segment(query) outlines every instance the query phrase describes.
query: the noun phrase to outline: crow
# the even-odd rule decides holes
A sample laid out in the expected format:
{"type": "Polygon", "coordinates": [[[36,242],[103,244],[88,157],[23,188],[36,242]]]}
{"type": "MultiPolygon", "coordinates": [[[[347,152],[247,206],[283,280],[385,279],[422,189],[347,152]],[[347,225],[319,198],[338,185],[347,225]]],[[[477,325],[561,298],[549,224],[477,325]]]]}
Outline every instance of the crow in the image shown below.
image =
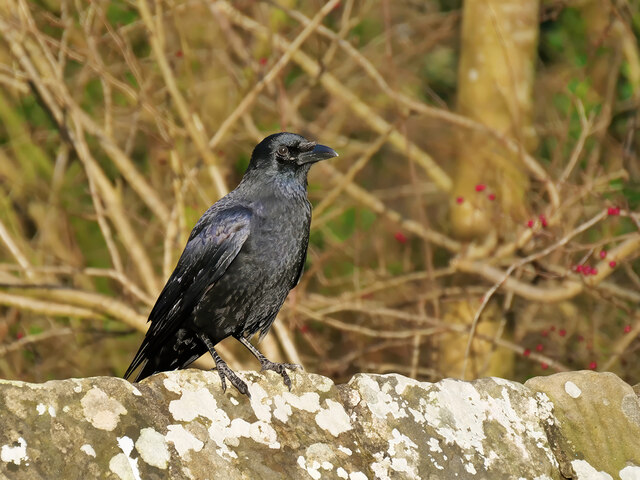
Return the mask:
{"type": "Polygon", "coordinates": [[[184,368],[208,351],[213,358],[225,392],[227,379],[240,393],[250,396],[247,386],[220,357],[214,348],[217,343],[230,336],[241,342],[260,362],[263,370],[273,370],[281,375],[286,386],[291,390],[291,381],[286,371],[296,369],[299,365],[271,362],[250,343],[249,339],[258,331],[261,338],[267,333],[289,292],[300,281],[307,252],[311,217],[311,206],[307,198],[307,175],[313,163],[339,155],[332,149],[308,140],[299,135],[285,132],[268,136],[255,147],[245,174],[236,188],[209,208],[198,221],[192,231],[178,263],[159,296],[149,316],[150,326],[140,347],[123,378],[128,378],[141,365],[136,382],[159,372],[184,368]]]}

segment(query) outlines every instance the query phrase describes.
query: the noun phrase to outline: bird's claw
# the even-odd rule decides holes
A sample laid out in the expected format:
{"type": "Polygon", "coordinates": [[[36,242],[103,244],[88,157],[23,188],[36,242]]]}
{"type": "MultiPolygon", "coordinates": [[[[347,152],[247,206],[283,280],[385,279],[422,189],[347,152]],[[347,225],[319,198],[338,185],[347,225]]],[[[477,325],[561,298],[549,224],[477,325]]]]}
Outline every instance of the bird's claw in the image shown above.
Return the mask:
{"type": "Polygon", "coordinates": [[[238,377],[226,364],[222,365],[218,365],[216,368],[220,377],[222,389],[224,394],[226,391],[226,378],[228,378],[230,382],[240,393],[246,395],[249,399],[251,396],[249,390],[245,382],[238,377]]]}
{"type": "Polygon", "coordinates": [[[221,381],[221,385],[223,393],[226,393],[226,387],[227,389],[225,375],[220,371],[218,371],[221,381]]]}
{"type": "Polygon", "coordinates": [[[261,371],[270,370],[274,371],[280,374],[283,378],[284,383],[288,388],[291,392],[292,384],[290,378],[286,371],[287,369],[291,370],[302,369],[302,366],[297,364],[281,363],[277,363],[267,360],[261,363],[261,371]]]}

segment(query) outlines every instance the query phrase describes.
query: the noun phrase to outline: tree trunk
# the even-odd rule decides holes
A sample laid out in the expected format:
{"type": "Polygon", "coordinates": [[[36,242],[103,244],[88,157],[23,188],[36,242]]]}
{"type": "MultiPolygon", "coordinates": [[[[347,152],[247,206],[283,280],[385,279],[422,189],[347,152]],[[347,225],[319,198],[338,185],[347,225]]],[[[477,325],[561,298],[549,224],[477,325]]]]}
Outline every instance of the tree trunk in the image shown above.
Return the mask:
{"type": "MultiPolygon", "coordinates": [[[[469,0],[464,3],[460,60],[458,74],[458,108],[459,112],[518,142],[525,149],[530,151],[535,147],[536,139],[532,121],[534,67],[537,55],[539,1],[501,0],[469,0]]],[[[518,152],[510,151],[485,132],[467,132],[460,138],[452,201],[451,216],[453,232],[458,238],[480,240],[491,232],[503,237],[514,231],[514,224],[525,221],[525,196],[528,189],[528,179],[518,152]]],[[[468,336],[452,335],[441,339],[440,369],[444,375],[479,376],[493,375],[510,376],[513,364],[513,353],[502,350],[485,341],[473,340],[465,364],[468,336]]],[[[445,315],[451,322],[470,324],[481,302],[461,302],[448,305],[445,315]]],[[[500,329],[502,312],[495,303],[484,310],[478,330],[487,336],[493,336],[500,329]]]]}
{"type": "MultiPolygon", "coordinates": [[[[538,17],[539,1],[470,0],[464,3],[460,60],[458,74],[458,108],[459,112],[517,141],[530,152],[535,147],[536,137],[532,122],[532,96],[539,27],[538,17]]],[[[485,235],[495,226],[508,227],[524,218],[524,200],[528,187],[528,180],[518,153],[509,151],[484,132],[467,132],[460,140],[454,189],[454,204],[452,211],[452,224],[456,235],[465,238],[477,238],[485,235]],[[476,193],[475,186],[486,185],[486,190],[476,193]],[[459,196],[463,199],[462,204],[455,201],[459,196]],[[489,200],[492,192],[496,200],[489,200]]],[[[509,232],[511,228],[502,228],[500,232],[509,232]]]]}

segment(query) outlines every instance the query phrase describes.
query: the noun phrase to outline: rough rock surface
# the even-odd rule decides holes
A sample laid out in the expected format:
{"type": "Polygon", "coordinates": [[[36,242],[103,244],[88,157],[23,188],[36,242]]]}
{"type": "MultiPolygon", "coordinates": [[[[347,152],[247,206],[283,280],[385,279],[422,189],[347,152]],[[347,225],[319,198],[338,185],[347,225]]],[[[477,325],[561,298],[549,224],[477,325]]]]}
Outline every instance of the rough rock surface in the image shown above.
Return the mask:
{"type": "Polygon", "coordinates": [[[357,374],[348,384],[335,386],[328,378],[304,373],[292,373],[293,391],[287,392],[278,374],[243,373],[253,397],[249,400],[231,388],[224,394],[216,372],[189,370],[156,375],[135,386],[118,378],[73,379],[36,384],[13,381],[0,381],[0,477],[15,479],[65,479],[88,478],[131,479],[306,479],[334,478],[354,480],[378,479],[640,479],[640,401],[634,389],[611,373],[575,372],[531,379],[525,385],[495,378],[466,382],[448,379],[435,383],[418,382],[399,375],[357,374]]]}

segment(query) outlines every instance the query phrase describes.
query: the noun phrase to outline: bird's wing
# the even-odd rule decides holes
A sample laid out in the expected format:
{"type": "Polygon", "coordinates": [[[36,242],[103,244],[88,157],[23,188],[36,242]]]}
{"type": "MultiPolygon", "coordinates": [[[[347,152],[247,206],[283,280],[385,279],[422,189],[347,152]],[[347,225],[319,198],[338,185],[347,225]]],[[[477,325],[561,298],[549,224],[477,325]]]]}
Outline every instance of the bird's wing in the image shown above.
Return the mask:
{"type": "Polygon", "coordinates": [[[125,379],[156,350],[160,348],[165,340],[176,333],[206,291],[220,279],[241,249],[249,235],[251,216],[251,210],[244,207],[233,207],[217,211],[209,215],[205,214],[194,228],[175,269],[167,282],[149,316],[150,326],[139,350],[125,374],[125,379]]]}
{"type": "Polygon", "coordinates": [[[299,261],[299,265],[295,280],[291,287],[291,290],[298,285],[302,277],[304,270],[305,263],[307,255],[308,247],[308,236],[307,236],[301,257],[299,261]]]}

